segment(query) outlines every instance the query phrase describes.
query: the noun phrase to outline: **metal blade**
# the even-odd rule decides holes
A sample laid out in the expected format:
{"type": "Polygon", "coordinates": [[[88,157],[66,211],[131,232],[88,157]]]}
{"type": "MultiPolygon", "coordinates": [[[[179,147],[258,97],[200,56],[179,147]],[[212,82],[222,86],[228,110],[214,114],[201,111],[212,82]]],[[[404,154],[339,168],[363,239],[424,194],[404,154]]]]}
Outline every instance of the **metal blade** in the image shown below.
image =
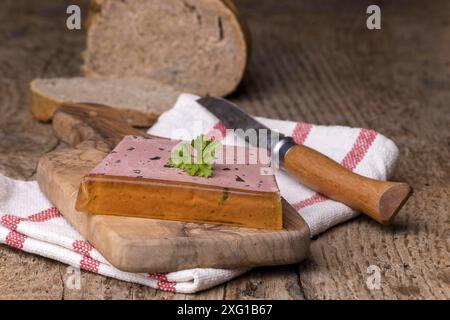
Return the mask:
{"type": "Polygon", "coordinates": [[[210,97],[202,97],[196,101],[218,118],[227,129],[234,129],[239,136],[243,137],[246,141],[254,146],[268,148],[270,151],[272,148],[272,142],[276,142],[284,137],[281,133],[275,132],[253,118],[234,104],[222,98],[210,97]],[[249,135],[252,129],[256,130],[256,139],[250,138],[249,135]]]}

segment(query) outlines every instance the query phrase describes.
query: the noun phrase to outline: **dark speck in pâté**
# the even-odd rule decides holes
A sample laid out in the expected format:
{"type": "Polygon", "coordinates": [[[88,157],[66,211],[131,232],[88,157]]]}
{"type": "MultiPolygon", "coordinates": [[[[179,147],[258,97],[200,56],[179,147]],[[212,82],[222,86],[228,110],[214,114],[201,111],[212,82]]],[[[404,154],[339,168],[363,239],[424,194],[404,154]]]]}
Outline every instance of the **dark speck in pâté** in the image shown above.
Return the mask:
{"type": "Polygon", "coordinates": [[[120,163],[122,161],[120,160],[116,160],[116,163],[120,163]]]}
{"type": "Polygon", "coordinates": [[[236,167],[235,170],[238,171],[240,169],[236,167]]]}
{"type": "Polygon", "coordinates": [[[172,168],[167,164],[166,164],[162,167],[168,168],[172,168]]]}
{"type": "Polygon", "coordinates": [[[164,151],[166,149],[162,148],[159,148],[160,151],[164,151]]]}
{"type": "Polygon", "coordinates": [[[229,195],[229,188],[224,188],[223,191],[222,198],[222,202],[224,202],[228,199],[229,195]]]}
{"type": "Polygon", "coordinates": [[[222,169],[223,171],[227,171],[231,170],[231,169],[227,167],[222,169]]]}
{"type": "Polygon", "coordinates": [[[158,160],[162,158],[158,156],[157,156],[150,158],[150,160],[158,160]]]}
{"type": "Polygon", "coordinates": [[[135,148],[133,147],[131,147],[126,150],[131,151],[135,150],[135,148]]]}
{"type": "Polygon", "coordinates": [[[245,180],[244,180],[240,177],[236,175],[236,181],[239,182],[245,182],[245,180]]]}

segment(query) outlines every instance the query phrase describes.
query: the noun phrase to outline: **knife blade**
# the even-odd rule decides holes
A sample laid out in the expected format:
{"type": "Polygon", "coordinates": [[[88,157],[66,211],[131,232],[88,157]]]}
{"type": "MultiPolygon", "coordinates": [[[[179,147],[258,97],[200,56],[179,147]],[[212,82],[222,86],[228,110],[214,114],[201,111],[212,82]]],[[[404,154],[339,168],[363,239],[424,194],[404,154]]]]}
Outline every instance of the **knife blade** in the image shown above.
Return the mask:
{"type": "Polygon", "coordinates": [[[412,189],[407,183],[376,180],[359,175],[345,168],[330,158],[306,146],[296,144],[292,138],[279,133],[267,127],[226,99],[208,96],[197,99],[197,102],[218,118],[227,129],[234,129],[236,134],[243,137],[251,144],[258,147],[266,147],[271,153],[276,166],[308,187],[334,200],[341,202],[354,209],[364,213],[382,224],[388,224],[403,206],[412,193],[412,189]],[[253,139],[247,140],[249,130],[255,130],[258,134],[253,139]]]}
{"type": "Polygon", "coordinates": [[[242,129],[236,132],[244,139],[249,137],[244,133],[250,130],[255,130],[258,132],[264,129],[267,133],[267,145],[263,146],[265,141],[260,140],[260,135],[258,135],[256,143],[248,142],[256,147],[265,147],[272,150],[271,136],[277,135],[280,139],[284,138],[284,135],[278,132],[274,132],[269,128],[253,118],[234,104],[222,98],[208,97],[202,97],[196,101],[221,120],[222,124],[227,128],[234,129],[242,129]]]}

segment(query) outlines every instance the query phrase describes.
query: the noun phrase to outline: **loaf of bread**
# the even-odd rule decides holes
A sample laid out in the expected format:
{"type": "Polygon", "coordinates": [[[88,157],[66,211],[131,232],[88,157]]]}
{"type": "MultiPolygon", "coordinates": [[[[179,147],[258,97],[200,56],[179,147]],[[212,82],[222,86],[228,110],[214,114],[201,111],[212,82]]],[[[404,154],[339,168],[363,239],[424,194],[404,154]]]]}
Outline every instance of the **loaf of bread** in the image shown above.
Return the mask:
{"type": "Polygon", "coordinates": [[[84,53],[84,75],[89,77],[104,78],[141,77],[167,84],[181,91],[204,95],[224,96],[232,92],[242,79],[248,58],[248,41],[246,29],[231,0],[128,0],[124,1],[110,0],[93,0],[89,16],[87,31],[87,47],[84,53]]]}
{"type": "Polygon", "coordinates": [[[120,79],[94,79],[78,77],[74,78],[35,79],[31,82],[32,102],[32,112],[34,117],[41,121],[50,121],[56,109],[63,103],[96,103],[113,107],[118,109],[132,126],[141,127],[149,127],[155,122],[160,114],[174,105],[179,92],[167,85],[163,85],[149,79],[134,78],[120,79]]]}

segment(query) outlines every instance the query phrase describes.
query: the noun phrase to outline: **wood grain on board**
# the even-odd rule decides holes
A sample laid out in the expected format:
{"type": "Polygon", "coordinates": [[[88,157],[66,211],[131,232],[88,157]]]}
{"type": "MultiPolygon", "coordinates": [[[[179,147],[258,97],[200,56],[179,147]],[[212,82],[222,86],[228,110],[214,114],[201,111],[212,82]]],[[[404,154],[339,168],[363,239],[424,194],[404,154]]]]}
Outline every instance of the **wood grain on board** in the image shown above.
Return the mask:
{"type": "MultiPolygon", "coordinates": [[[[450,191],[448,108],[450,80],[450,4],[447,0],[425,1],[379,1],[382,11],[382,30],[370,31],[365,28],[366,8],[373,2],[360,0],[340,1],[239,0],[238,4],[249,25],[253,42],[252,58],[243,83],[232,100],[255,115],[324,124],[338,124],[372,128],[392,138],[400,148],[401,157],[393,179],[410,182],[416,192],[390,226],[384,227],[362,216],[328,231],[312,241],[310,258],[298,266],[257,268],[225,284],[194,295],[172,294],[82,271],[81,290],[70,290],[65,285],[67,265],[0,245],[0,298],[87,299],[232,299],[236,298],[305,299],[323,298],[330,299],[396,299],[450,298],[450,275],[448,219],[450,191]],[[371,265],[379,266],[381,274],[380,290],[369,290],[367,286],[367,268],[371,265]]],[[[22,179],[33,178],[39,156],[54,148],[60,149],[50,127],[33,121],[30,115],[29,81],[36,77],[78,76],[84,42],[83,32],[70,32],[63,27],[67,2],[50,0],[35,1],[21,0],[3,0],[0,6],[0,114],[0,173],[22,179]]],[[[85,8],[86,1],[75,1],[85,8]]]]}

